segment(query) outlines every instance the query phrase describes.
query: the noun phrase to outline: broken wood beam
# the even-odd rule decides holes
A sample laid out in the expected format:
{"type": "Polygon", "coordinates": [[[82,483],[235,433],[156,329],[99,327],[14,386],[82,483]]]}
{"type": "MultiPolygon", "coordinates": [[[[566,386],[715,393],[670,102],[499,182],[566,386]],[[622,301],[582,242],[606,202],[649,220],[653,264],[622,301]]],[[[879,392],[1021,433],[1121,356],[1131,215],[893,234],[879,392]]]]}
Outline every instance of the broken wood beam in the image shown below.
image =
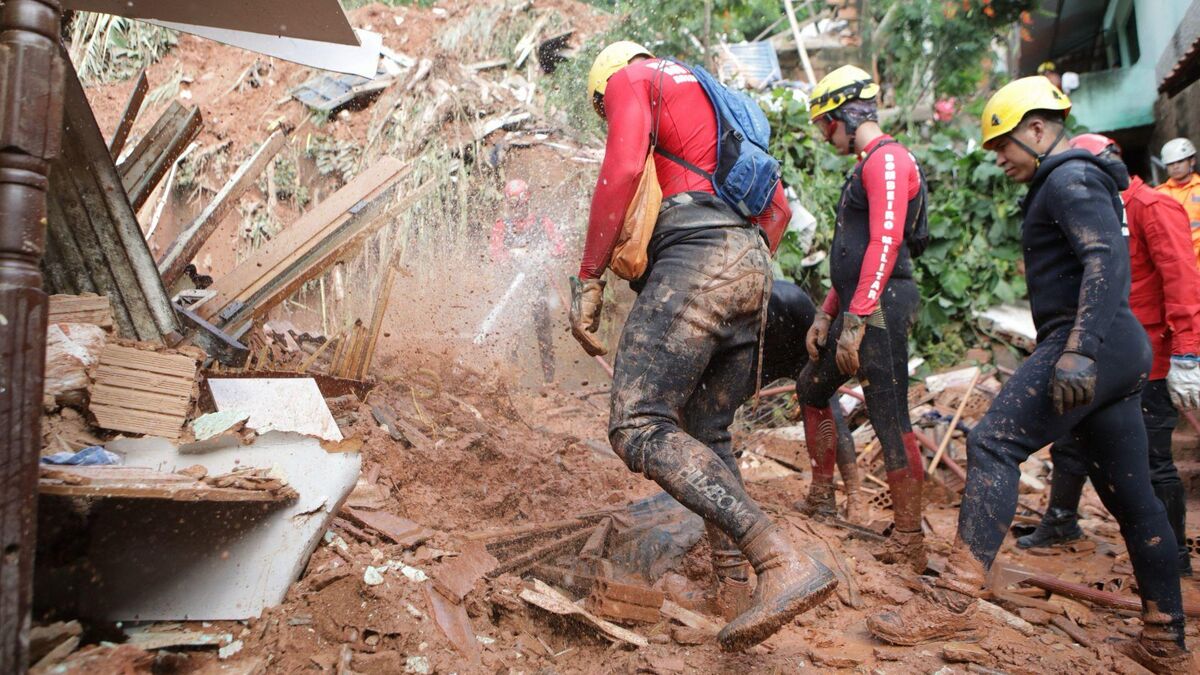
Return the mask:
{"type": "Polygon", "coordinates": [[[262,315],[287,298],[301,286],[350,254],[364,238],[379,226],[380,216],[392,209],[405,208],[424,196],[437,181],[429,180],[393,204],[398,182],[412,170],[393,158],[385,157],[314,208],[260,249],[258,253],[212,285],[217,295],[201,309],[201,315],[219,326],[238,327],[253,317],[262,315]]]}
{"type": "Polygon", "coordinates": [[[377,292],[376,300],[368,333],[368,340],[364,354],[358,365],[354,379],[365,379],[374,356],[386,311],[397,271],[395,267],[389,265],[388,270],[381,289],[377,292]]]}
{"type": "Polygon", "coordinates": [[[287,132],[281,129],[275,131],[255,152],[246,162],[242,164],[200,214],[183,230],[158,261],[158,269],[166,286],[171,287],[184,273],[184,268],[197,254],[227,215],[233,210],[238,200],[255,182],[268,163],[273,160],[287,140],[287,132]]]}
{"type": "Polygon", "coordinates": [[[564,616],[572,616],[590,625],[610,640],[616,642],[625,642],[640,647],[646,647],[650,644],[645,637],[599,618],[582,608],[560,592],[537,579],[531,579],[532,588],[523,588],[519,596],[527,602],[552,613],[564,616]]]}
{"type": "MultiPolygon", "coordinates": [[[[1086,601],[1101,607],[1117,610],[1126,610],[1140,613],[1142,609],[1142,601],[1138,596],[1124,595],[1100,590],[1087,585],[1065,581],[1053,576],[1031,572],[1013,567],[1004,567],[998,577],[1002,585],[1013,583],[1021,583],[1039,588],[1071,599],[1086,601]]],[[[1191,602],[1184,601],[1183,606],[1184,614],[1189,617],[1200,617],[1200,607],[1191,602]]]]}
{"type": "Polygon", "coordinates": [[[199,133],[203,121],[198,107],[187,108],[174,100],[171,105],[160,117],[137,145],[126,160],[117,167],[131,206],[135,212],[139,211],[155,188],[178,158],[199,133]]]}
{"type": "Polygon", "coordinates": [[[604,619],[625,622],[648,623],[657,623],[661,618],[661,613],[658,608],[633,604],[620,601],[598,594],[595,588],[584,604],[592,614],[604,619]]]}
{"type": "Polygon", "coordinates": [[[131,92],[124,110],[108,146],[111,157],[115,162],[119,157],[139,113],[145,97],[149,89],[148,81],[145,68],[143,69],[138,78],[131,92]]]}
{"type": "Polygon", "coordinates": [[[294,500],[297,493],[292,490],[253,489],[246,487],[216,486],[188,475],[143,468],[120,466],[42,466],[38,490],[43,495],[84,498],[110,498],[222,503],[252,502],[261,503],[276,503],[294,500]]]}
{"type": "Polygon", "coordinates": [[[508,573],[520,574],[544,559],[556,554],[564,553],[575,546],[581,546],[592,534],[598,526],[578,531],[514,557],[503,561],[487,574],[487,578],[493,578],[508,573]]]}

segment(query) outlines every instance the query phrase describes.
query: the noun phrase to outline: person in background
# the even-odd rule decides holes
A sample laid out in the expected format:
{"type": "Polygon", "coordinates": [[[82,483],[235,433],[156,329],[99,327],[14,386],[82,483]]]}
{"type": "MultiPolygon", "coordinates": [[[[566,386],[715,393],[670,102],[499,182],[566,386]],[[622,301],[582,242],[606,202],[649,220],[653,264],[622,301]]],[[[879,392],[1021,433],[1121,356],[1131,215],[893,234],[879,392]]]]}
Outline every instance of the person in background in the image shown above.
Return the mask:
{"type": "Polygon", "coordinates": [[[1190,223],[1191,240],[1198,267],[1200,264],[1200,177],[1196,172],[1196,148],[1188,138],[1176,138],[1164,144],[1161,153],[1161,158],[1168,172],[1168,180],[1156,188],[1180,203],[1186,212],[1190,223]]]}
{"type": "Polygon", "coordinates": [[[493,263],[515,273],[526,272],[526,296],[529,300],[545,384],[555,379],[555,360],[553,342],[553,326],[549,304],[550,276],[552,272],[548,264],[548,257],[562,258],[566,252],[566,247],[553,221],[548,217],[533,213],[530,204],[531,191],[527,181],[518,178],[509,180],[504,187],[506,214],[494,222],[490,239],[490,253],[493,263]]]}
{"type": "Polygon", "coordinates": [[[1038,66],[1036,74],[1048,78],[1056,88],[1062,89],[1062,77],[1057,71],[1056,64],[1052,61],[1045,61],[1038,66]]]}

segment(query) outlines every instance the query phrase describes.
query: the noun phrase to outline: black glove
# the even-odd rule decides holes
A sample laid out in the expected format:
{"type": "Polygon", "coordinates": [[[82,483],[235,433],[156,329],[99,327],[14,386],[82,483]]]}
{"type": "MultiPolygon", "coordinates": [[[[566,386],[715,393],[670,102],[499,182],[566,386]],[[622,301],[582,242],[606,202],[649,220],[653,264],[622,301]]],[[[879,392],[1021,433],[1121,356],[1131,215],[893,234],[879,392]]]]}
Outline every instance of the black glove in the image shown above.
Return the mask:
{"type": "Polygon", "coordinates": [[[1075,408],[1089,405],[1094,399],[1097,371],[1095,362],[1092,358],[1073,352],[1064,352],[1057,361],[1051,383],[1051,392],[1056,412],[1061,415],[1075,408]]]}

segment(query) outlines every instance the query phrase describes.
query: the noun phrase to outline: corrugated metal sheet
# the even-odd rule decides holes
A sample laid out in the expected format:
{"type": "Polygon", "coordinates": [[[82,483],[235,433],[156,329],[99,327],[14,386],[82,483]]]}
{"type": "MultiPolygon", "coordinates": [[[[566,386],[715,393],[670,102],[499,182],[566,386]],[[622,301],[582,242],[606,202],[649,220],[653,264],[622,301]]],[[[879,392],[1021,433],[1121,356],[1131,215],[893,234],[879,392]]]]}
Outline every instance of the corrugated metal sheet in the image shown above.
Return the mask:
{"type": "Polygon", "coordinates": [[[87,292],[109,296],[112,303],[114,319],[120,335],[134,339],[160,342],[164,336],[179,331],[175,314],[100,130],[74,70],[70,66],[67,70],[62,152],[51,164],[48,204],[47,248],[43,261],[44,285],[48,293],[77,294],[87,292]]]}

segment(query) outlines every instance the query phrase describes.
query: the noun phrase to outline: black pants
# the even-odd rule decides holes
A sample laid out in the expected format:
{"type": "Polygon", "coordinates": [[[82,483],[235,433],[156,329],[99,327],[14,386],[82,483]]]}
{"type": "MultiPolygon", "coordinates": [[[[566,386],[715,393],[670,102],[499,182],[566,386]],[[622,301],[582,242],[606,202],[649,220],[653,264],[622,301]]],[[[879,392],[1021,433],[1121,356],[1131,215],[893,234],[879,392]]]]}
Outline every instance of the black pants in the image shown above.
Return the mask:
{"type": "MultiPolygon", "coordinates": [[[[886,328],[867,325],[860,349],[860,371],[857,375],[864,388],[868,417],[879,440],[888,473],[912,469],[904,437],[912,432],[907,398],[908,382],[908,358],[907,339],[909,327],[915,316],[919,301],[919,291],[912,279],[891,279],[886,286],[881,301],[886,328]]],[[[801,403],[816,407],[825,407],[841,385],[850,378],[839,371],[835,359],[837,338],[840,334],[843,318],[839,315],[832,324],[825,347],[821,349],[817,361],[808,364],[797,379],[797,394],[801,403]]],[[[839,442],[839,455],[843,446],[839,442]]]]}
{"type": "Polygon", "coordinates": [[[1021,462],[1049,442],[1070,435],[1086,453],[1086,469],[1102,501],[1117,520],[1128,549],[1143,601],[1169,615],[1182,645],[1183,619],[1175,541],[1163,507],[1151,489],[1146,432],[1140,409],[1141,393],[1150,365],[1150,348],[1144,331],[1127,310],[1116,314],[1097,359],[1098,373],[1094,402],[1059,416],[1054,410],[1049,386],[1055,365],[1065,347],[1070,327],[1059,330],[1039,342],[1036,350],[1006,383],[985,417],[969,434],[967,481],[957,531],[976,559],[990,568],[1015,514],[1021,462]]]}
{"type": "MultiPolygon", "coordinates": [[[[1149,381],[1141,393],[1140,405],[1147,434],[1150,482],[1157,497],[1164,505],[1177,541],[1177,550],[1182,560],[1187,560],[1186,535],[1186,494],[1172,456],[1171,438],[1180,416],[1170,399],[1166,379],[1149,381]]],[[[1057,441],[1050,451],[1054,464],[1050,505],[1072,511],[1077,510],[1082,488],[1088,474],[1086,449],[1068,437],[1057,441]]]]}
{"type": "Polygon", "coordinates": [[[614,365],[609,434],[613,449],[632,469],[659,483],[669,494],[737,541],[766,516],[744,491],[733,453],[729,428],[737,408],[753,393],[757,349],[766,299],[770,292],[769,250],[756,227],[706,227],[672,234],[667,245],[653,248],[653,264],[626,321],[614,365]]]}

